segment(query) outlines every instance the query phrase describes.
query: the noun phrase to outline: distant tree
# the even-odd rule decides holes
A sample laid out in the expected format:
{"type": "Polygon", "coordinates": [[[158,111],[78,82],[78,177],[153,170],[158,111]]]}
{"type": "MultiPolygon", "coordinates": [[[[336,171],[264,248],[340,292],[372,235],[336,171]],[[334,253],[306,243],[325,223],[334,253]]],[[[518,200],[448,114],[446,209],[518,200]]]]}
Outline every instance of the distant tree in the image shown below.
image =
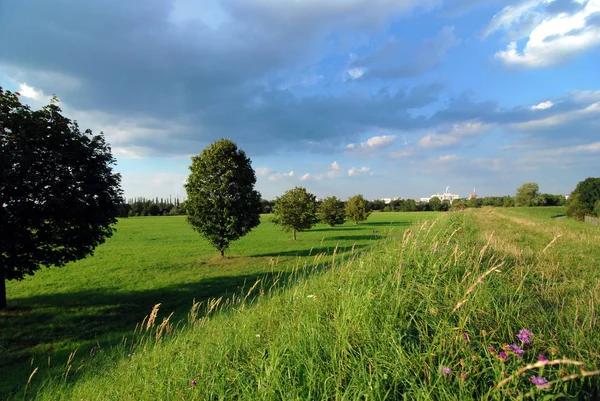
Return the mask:
{"type": "Polygon", "coordinates": [[[158,216],[162,214],[161,211],[161,210],[159,205],[155,203],[151,203],[148,208],[147,211],[148,215],[153,216],[158,216]]]}
{"type": "Polygon", "coordinates": [[[595,216],[600,217],[600,200],[597,200],[594,207],[594,212],[595,216]]]}
{"type": "Polygon", "coordinates": [[[77,123],[63,116],[55,98],[38,112],[19,102],[18,94],[0,89],[0,309],[7,308],[5,280],[21,280],[27,275],[32,275],[42,266],[54,266],[59,267],[92,254],[94,249],[113,233],[113,225],[117,220],[123,200],[121,196],[120,176],[112,171],[115,160],[102,134],[93,136],[91,131],[80,132],[77,123]]]}
{"type": "Polygon", "coordinates": [[[442,201],[441,209],[439,210],[443,211],[447,211],[450,210],[451,206],[451,205],[450,201],[446,199],[447,200],[442,201]]]}
{"type": "Polygon", "coordinates": [[[402,199],[395,199],[397,200],[392,200],[388,206],[390,207],[391,211],[399,212],[404,210],[404,205],[405,201],[402,199]]]}
{"type": "Polygon", "coordinates": [[[524,206],[528,207],[534,205],[537,197],[539,196],[539,187],[537,183],[532,182],[526,183],[520,186],[517,190],[515,198],[515,205],[520,207],[524,206]]]}
{"type": "Polygon", "coordinates": [[[478,208],[482,207],[483,202],[481,198],[470,198],[472,199],[468,199],[466,203],[469,208],[478,208]]]}
{"type": "Polygon", "coordinates": [[[429,206],[432,211],[440,211],[442,207],[442,202],[439,197],[435,196],[429,199],[429,206]]]}
{"type": "Polygon", "coordinates": [[[503,207],[513,207],[515,206],[515,202],[513,197],[507,196],[505,196],[501,199],[503,199],[502,204],[503,207]]]}
{"type": "Polygon", "coordinates": [[[273,205],[274,207],[274,202],[265,199],[261,199],[261,213],[265,214],[269,214],[272,213],[273,205]]]}
{"type": "Polygon", "coordinates": [[[567,202],[567,208],[566,206],[567,215],[582,220],[586,214],[590,214],[594,212],[596,203],[600,200],[600,178],[592,178],[590,177],[578,183],[575,189],[571,194],[567,202]]]}
{"type": "Polygon", "coordinates": [[[372,202],[368,202],[369,211],[370,210],[377,211],[381,211],[385,208],[386,204],[383,200],[378,200],[373,200],[372,202]]]}
{"type": "Polygon", "coordinates": [[[273,210],[273,222],[278,225],[282,226],[284,230],[293,232],[293,239],[295,242],[297,231],[308,229],[318,222],[316,200],[315,195],[308,193],[306,189],[302,187],[296,187],[287,191],[280,197],[276,198],[273,210]]]}
{"type": "Polygon", "coordinates": [[[535,206],[564,206],[566,202],[566,198],[562,195],[544,194],[540,194],[537,198],[535,202],[535,206]]]}
{"type": "Polygon", "coordinates": [[[191,172],[185,185],[188,198],[184,205],[188,215],[187,220],[194,230],[198,232],[212,244],[223,256],[230,243],[249,233],[253,228],[259,225],[261,208],[260,195],[254,188],[256,177],[251,165],[251,161],[246,155],[235,143],[228,139],[221,139],[206,147],[199,155],[192,157],[192,163],[189,168],[191,172]]]}
{"type": "Polygon", "coordinates": [[[464,210],[466,207],[466,205],[464,201],[459,199],[460,200],[455,200],[453,201],[451,206],[451,210],[455,211],[464,210]]]}
{"type": "Polygon", "coordinates": [[[367,202],[364,198],[363,195],[359,194],[349,198],[345,205],[346,216],[349,220],[353,221],[357,224],[362,221],[366,221],[371,212],[367,207],[367,202]]]}
{"type": "Polygon", "coordinates": [[[416,201],[413,199],[406,199],[403,206],[403,211],[406,212],[413,212],[417,210],[417,208],[416,201]]]}
{"type": "Polygon", "coordinates": [[[332,227],[339,225],[344,224],[346,217],[344,203],[340,200],[334,196],[325,198],[321,203],[318,208],[318,216],[320,221],[329,225],[332,227]]]}

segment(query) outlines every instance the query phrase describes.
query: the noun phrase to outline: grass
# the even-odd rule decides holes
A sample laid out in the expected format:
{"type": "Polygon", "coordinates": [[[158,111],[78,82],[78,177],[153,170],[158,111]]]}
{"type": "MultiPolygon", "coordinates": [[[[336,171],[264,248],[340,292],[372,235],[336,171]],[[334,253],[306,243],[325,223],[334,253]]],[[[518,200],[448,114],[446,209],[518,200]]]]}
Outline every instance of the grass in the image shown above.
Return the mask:
{"type": "MultiPolygon", "coordinates": [[[[543,209],[486,209],[445,214],[438,220],[413,226],[398,235],[373,243],[368,253],[334,257],[333,251],[320,257],[304,257],[291,268],[274,274],[274,280],[259,280],[227,298],[206,300],[193,306],[185,322],[177,324],[164,306],[144,313],[151,316],[113,347],[83,348],[52,374],[43,375],[45,360],[29,364],[30,381],[25,389],[25,379],[15,397],[55,400],[85,399],[106,400],[333,399],[497,400],[512,399],[595,399],[599,396],[600,340],[597,311],[600,306],[599,235],[597,228],[566,220],[556,220],[543,209]],[[523,327],[533,332],[530,343],[523,343],[515,337],[523,327]],[[531,380],[539,376],[548,381],[547,387],[539,388],[531,380]],[[523,348],[522,356],[514,346],[510,352],[509,344],[523,348]],[[538,361],[538,355],[544,355],[549,361],[538,361]]],[[[369,235],[350,230],[356,236],[369,235]]]]}
{"type": "MultiPolygon", "coordinates": [[[[235,294],[259,279],[269,281],[274,274],[289,272],[296,266],[314,262],[316,255],[344,257],[369,248],[390,231],[400,232],[417,220],[431,217],[432,213],[373,213],[367,222],[357,226],[351,223],[333,228],[323,225],[298,234],[298,242],[291,241],[291,235],[271,223],[269,214],[262,217],[262,224],[247,236],[232,244],[224,259],[190,228],[182,216],[120,219],[115,235],[97,249],[94,256],[68,265],[60,269],[43,269],[21,282],[7,282],[9,312],[0,312],[0,396],[20,390],[31,372],[28,362],[46,361],[46,365],[56,367],[65,364],[74,349],[108,348],[121,342],[156,303],[162,303],[161,310],[174,311],[173,322],[185,320],[193,302],[235,294]]],[[[52,374],[52,368],[36,374],[52,374]]]]}

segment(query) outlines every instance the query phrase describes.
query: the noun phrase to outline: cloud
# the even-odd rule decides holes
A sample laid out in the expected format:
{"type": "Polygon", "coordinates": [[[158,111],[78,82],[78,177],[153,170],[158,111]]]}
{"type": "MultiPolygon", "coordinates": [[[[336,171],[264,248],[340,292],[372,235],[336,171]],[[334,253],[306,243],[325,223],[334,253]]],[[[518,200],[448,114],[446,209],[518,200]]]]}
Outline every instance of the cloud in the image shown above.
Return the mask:
{"type": "Polygon", "coordinates": [[[354,80],[359,78],[363,76],[364,75],[366,70],[363,68],[354,67],[347,70],[349,77],[354,80]]]}
{"type": "Polygon", "coordinates": [[[444,163],[450,162],[458,160],[458,156],[453,154],[449,154],[451,155],[445,155],[437,157],[432,158],[431,160],[434,161],[444,163]]]}
{"type": "Polygon", "coordinates": [[[43,92],[30,86],[25,83],[21,83],[18,90],[19,94],[23,97],[35,100],[36,101],[47,102],[50,100],[50,96],[45,96],[43,92]]]}
{"type": "Polygon", "coordinates": [[[600,118],[600,101],[587,105],[581,108],[556,114],[550,116],[517,123],[513,125],[513,127],[526,130],[535,130],[550,127],[564,126],[567,123],[589,119],[600,118]]]}
{"type": "Polygon", "coordinates": [[[361,143],[357,146],[356,144],[352,143],[347,145],[346,148],[348,150],[353,150],[374,151],[380,149],[389,145],[393,143],[396,139],[396,135],[384,135],[380,136],[375,136],[371,137],[366,141],[361,143]]]}
{"type": "Polygon", "coordinates": [[[309,179],[310,178],[310,174],[308,173],[305,174],[300,177],[301,182],[302,181],[305,181],[309,179]]]}
{"type": "Polygon", "coordinates": [[[277,173],[271,174],[268,178],[269,181],[276,181],[289,178],[293,178],[295,174],[294,171],[291,171],[287,173],[277,173]]]}
{"type": "Polygon", "coordinates": [[[364,166],[359,169],[353,167],[348,170],[348,176],[359,176],[364,175],[371,172],[371,168],[367,167],[364,166]]]}
{"type": "Polygon", "coordinates": [[[513,31],[514,40],[507,45],[506,50],[498,51],[494,57],[502,62],[507,68],[532,68],[547,67],[567,61],[593,48],[600,46],[600,25],[595,23],[595,17],[600,11],[600,1],[596,0],[580,1],[570,1],[558,0],[550,1],[528,0],[513,6],[507,6],[500,13],[496,14],[484,32],[484,37],[502,29],[510,33],[519,23],[528,18],[532,23],[525,29],[513,31]],[[524,38],[528,40],[520,50],[517,41],[524,38]]]}
{"type": "Polygon", "coordinates": [[[440,148],[458,144],[469,138],[477,136],[489,131],[492,127],[490,124],[483,124],[479,122],[466,122],[468,123],[453,124],[451,130],[448,132],[440,134],[430,134],[426,135],[419,140],[418,145],[424,148],[440,148]]]}
{"type": "Polygon", "coordinates": [[[275,171],[269,168],[256,168],[255,171],[257,176],[267,176],[271,174],[275,173],[275,171]]]}
{"type": "Polygon", "coordinates": [[[553,102],[549,101],[545,101],[537,105],[535,105],[530,108],[533,110],[543,110],[551,108],[554,105],[553,102]]]}
{"type": "Polygon", "coordinates": [[[406,158],[411,156],[414,155],[414,150],[410,149],[401,149],[403,150],[393,151],[395,152],[390,152],[388,156],[391,158],[406,158]]]}

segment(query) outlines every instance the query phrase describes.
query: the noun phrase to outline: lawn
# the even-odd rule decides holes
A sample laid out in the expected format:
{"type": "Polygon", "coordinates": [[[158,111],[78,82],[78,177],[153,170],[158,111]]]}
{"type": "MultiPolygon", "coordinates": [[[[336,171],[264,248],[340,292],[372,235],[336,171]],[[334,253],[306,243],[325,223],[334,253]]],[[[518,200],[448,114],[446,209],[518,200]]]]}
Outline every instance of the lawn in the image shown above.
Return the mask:
{"type": "Polygon", "coordinates": [[[257,279],[271,280],[274,274],[289,271],[297,266],[314,265],[321,267],[334,256],[341,259],[366,250],[383,237],[400,234],[415,221],[434,218],[437,213],[373,213],[366,222],[357,225],[350,223],[334,228],[322,225],[298,234],[298,241],[291,241],[291,234],[283,232],[272,223],[269,215],[262,215],[262,224],[244,238],[232,244],[224,259],[190,228],[183,217],[146,217],[123,219],[118,222],[116,234],[96,249],[95,255],[61,268],[44,268],[21,282],[12,281],[7,283],[9,311],[0,313],[0,395],[24,385],[30,372],[30,361],[47,360],[51,366],[63,365],[74,349],[89,349],[96,345],[104,347],[117,344],[146,316],[155,304],[161,303],[161,311],[174,311],[173,322],[185,320],[193,301],[232,295],[254,284],[257,279]]]}

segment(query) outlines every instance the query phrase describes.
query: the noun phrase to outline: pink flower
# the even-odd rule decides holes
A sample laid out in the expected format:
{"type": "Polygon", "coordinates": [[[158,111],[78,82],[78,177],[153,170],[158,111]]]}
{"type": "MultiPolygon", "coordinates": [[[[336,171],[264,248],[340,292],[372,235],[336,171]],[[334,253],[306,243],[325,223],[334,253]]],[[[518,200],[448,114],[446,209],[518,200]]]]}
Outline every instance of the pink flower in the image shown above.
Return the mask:
{"type": "Polygon", "coordinates": [[[548,381],[546,378],[542,377],[532,376],[529,380],[539,388],[546,388],[550,385],[548,385],[548,381]]]}
{"type": "Polygon", "coordinates": [[[451,368],[447,367],[443,367],[442,369],[442,373],[447,376],[448,375],[451,373],[451,368]]]}
{"type": "Polygon", "coordinates": [[[540,356],[539,354],[537,358],[538,360],[539,361],[548,361],[548,358],[546,357],[542,354],[540,354],[540,356]]]}

